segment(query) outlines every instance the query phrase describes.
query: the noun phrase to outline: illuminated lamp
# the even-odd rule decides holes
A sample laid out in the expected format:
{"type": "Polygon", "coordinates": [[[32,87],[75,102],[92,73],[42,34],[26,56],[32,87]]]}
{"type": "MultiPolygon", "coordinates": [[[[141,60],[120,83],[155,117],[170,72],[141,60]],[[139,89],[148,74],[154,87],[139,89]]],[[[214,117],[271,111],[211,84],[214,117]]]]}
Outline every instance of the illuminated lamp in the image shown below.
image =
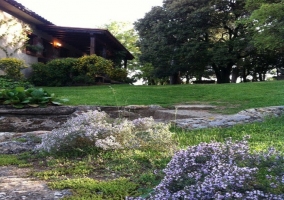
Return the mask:
{"type": "Polygon", "coordinates": [[[62,46],[62,44],[58,42],[53,42],[53,46],[56,48],[58,48],[62,46]]]}

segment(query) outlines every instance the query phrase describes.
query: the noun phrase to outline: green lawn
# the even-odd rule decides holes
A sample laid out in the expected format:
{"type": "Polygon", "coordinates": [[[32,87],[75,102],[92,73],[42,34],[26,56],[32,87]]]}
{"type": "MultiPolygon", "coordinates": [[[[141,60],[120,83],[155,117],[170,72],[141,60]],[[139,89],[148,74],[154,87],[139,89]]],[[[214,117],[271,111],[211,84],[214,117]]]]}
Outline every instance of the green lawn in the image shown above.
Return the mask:
{"type": "Polygon", "coordinates": [[[154,86],[142,86],[122,85],[100,86],[76,87],[45,87],[46,90],[51,93],[55,93],[59,98],[68,98],[69,100],[68,105],[95,105],[102,106],[106,105],[111,106],[134,105],[158,105],[166,107],[181,103],[190,104],[207,104],[216,105],[225,108],[227,113],[233,113],[244,109],[251,108],[282,105],[284,104],[284,81],[273,81],[269,82],[259,82],[234,84],[190,85],[176,85],[154,86]]]}

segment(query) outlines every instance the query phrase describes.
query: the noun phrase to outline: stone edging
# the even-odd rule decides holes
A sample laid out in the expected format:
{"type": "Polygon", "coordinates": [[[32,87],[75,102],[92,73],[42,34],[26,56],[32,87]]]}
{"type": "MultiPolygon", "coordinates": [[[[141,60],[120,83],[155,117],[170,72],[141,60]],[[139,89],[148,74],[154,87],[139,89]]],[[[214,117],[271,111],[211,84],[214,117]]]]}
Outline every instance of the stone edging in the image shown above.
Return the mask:
{"type": "Polygon", "coordinates": [[[214,117],[214,116],[210,117],[200,118],[195,118],[181,119],[173,121],[174,124],[181,128],[190,129],[197,129],[215,127],[229,127],[238,124],[248,123],[259,122],[263,121],[266,117],[278,117],[284,114],[284,106],[270,106],[272,107],[257,108],[249,109],[241,111],[239,113],[232,115],[223,115],[214,117]]]}

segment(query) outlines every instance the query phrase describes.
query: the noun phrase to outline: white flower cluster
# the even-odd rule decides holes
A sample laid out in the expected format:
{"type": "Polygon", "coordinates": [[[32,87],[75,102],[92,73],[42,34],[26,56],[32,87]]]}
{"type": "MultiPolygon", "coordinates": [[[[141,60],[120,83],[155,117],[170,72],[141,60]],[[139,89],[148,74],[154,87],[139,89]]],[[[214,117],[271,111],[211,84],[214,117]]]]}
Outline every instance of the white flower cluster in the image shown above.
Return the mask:
{"type": "Polygon", "coordinates": [[[111,119],[105,112],[95,111],[89,111],[68,120],[61,128],[55,129],[44,137],[41,144],[37,146],[37,149],[52,152],[56,152],[68,147],[89,145],[106,150],[111,149],[134,148],[155,148],[158,150],[166,149],[173,145],[172,134],[169,130],[170,126],[169,124],[160,123],[156,123],[153,118],[141,118],[131,121],[124,119],[111,119]]]}
{"type": "MultiPolygon", "coordinates": [[[[246,140],[233,143],[229,138],[225,144],[215,142],[209,143],[202,143],[196,146],[189,147],[188,149],[177,152],[164,170],[165,176],[161,182],[154,190],[150,197],[146,198],[152,200],[171,199],[175,200],[182,199],[186,200],[213,199],[284,199],[284,194],[270,194],[271,188],[283,188],[283,176],[284,170],[283,166],[284,162],[283,156],[274,153],[270,150],[264,153],[254,154],[249,153],[248,145],[246,140]],[[269,189],[266,185],[265,191],[259,190],[260,186],[256,178],[259,165],[267,165],[272,171],[279,173],[278,176],[274,176],[272,184],[269,189]]],[[[142,200],[142,197],[134,198],[131,197],[127,200],[142,200]]]]}

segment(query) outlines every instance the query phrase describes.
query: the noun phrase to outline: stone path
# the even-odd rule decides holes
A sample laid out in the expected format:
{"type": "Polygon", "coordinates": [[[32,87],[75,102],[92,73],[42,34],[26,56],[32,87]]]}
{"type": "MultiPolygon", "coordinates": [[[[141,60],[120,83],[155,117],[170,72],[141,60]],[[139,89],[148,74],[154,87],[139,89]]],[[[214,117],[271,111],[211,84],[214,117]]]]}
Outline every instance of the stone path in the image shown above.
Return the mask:
{"type": "MultiPolygon", "coordinates": [[[[203,105],[180,105],[173,109],[167,110],[161,109],[163,110],[158,109],[153,114],[155,119],[170,121],[180,127],[188,129],[197,129],[211,127],[226,127],[236,125],[234,124],[247,123],[261,121],[267,116],[281,116],[284,112],[284,106],[278,106],[245,110],[233,115],[222,115],[209,112],[214,107],[203,105]]],[[[67,195],[71,194],[69,190],[55,191],[48,188],[45,182],[29,178],[28,175],[31,169],[25,168],[19,168],[12,166],[2,166],[0,169],[0,200],[53,200],[62,198],[67,195]]],[[[32,149],[37,143],[34,136],[40,137],[48,131],[33,131],[35,132],[22,133],[0,132],[0,154],[20,153],[32,149]],[[14,141],[15,138],[22,140],[26,140],[26,142],[14,141]]]]}
{"type": "MultiPolygon", "coordinates": [[[[200,112],[196,113],[197,115],[190,117],[192,118],[178,119],[173,121],[177,126],[182,128],[189,129],[197,129],[215,127],[227,127],[239,124],[257,122],[263,121],[265,118],[270,116],[274,117],[278,117],[284,114],[284,106],[271,106],[273,107],[257,108],[256,108],[244,110],[236,114],[230,115],[215,115],[211,113],[206,112],[200,116],[200,112]]],[[[194,114],[193,112],[192,115],[194,114]]]]}
{"type": "Polygon", "coordinates": [[[0,200],[50,200],[63,198],[66,195],[71,194],[69,190],[64,190],[60,191],[50,190],[44,181],[35,180],[30,178],[26,177],[31,169],[25,168],[19,168],[12,166],[2,166],[0,169],[0,200]]]}

